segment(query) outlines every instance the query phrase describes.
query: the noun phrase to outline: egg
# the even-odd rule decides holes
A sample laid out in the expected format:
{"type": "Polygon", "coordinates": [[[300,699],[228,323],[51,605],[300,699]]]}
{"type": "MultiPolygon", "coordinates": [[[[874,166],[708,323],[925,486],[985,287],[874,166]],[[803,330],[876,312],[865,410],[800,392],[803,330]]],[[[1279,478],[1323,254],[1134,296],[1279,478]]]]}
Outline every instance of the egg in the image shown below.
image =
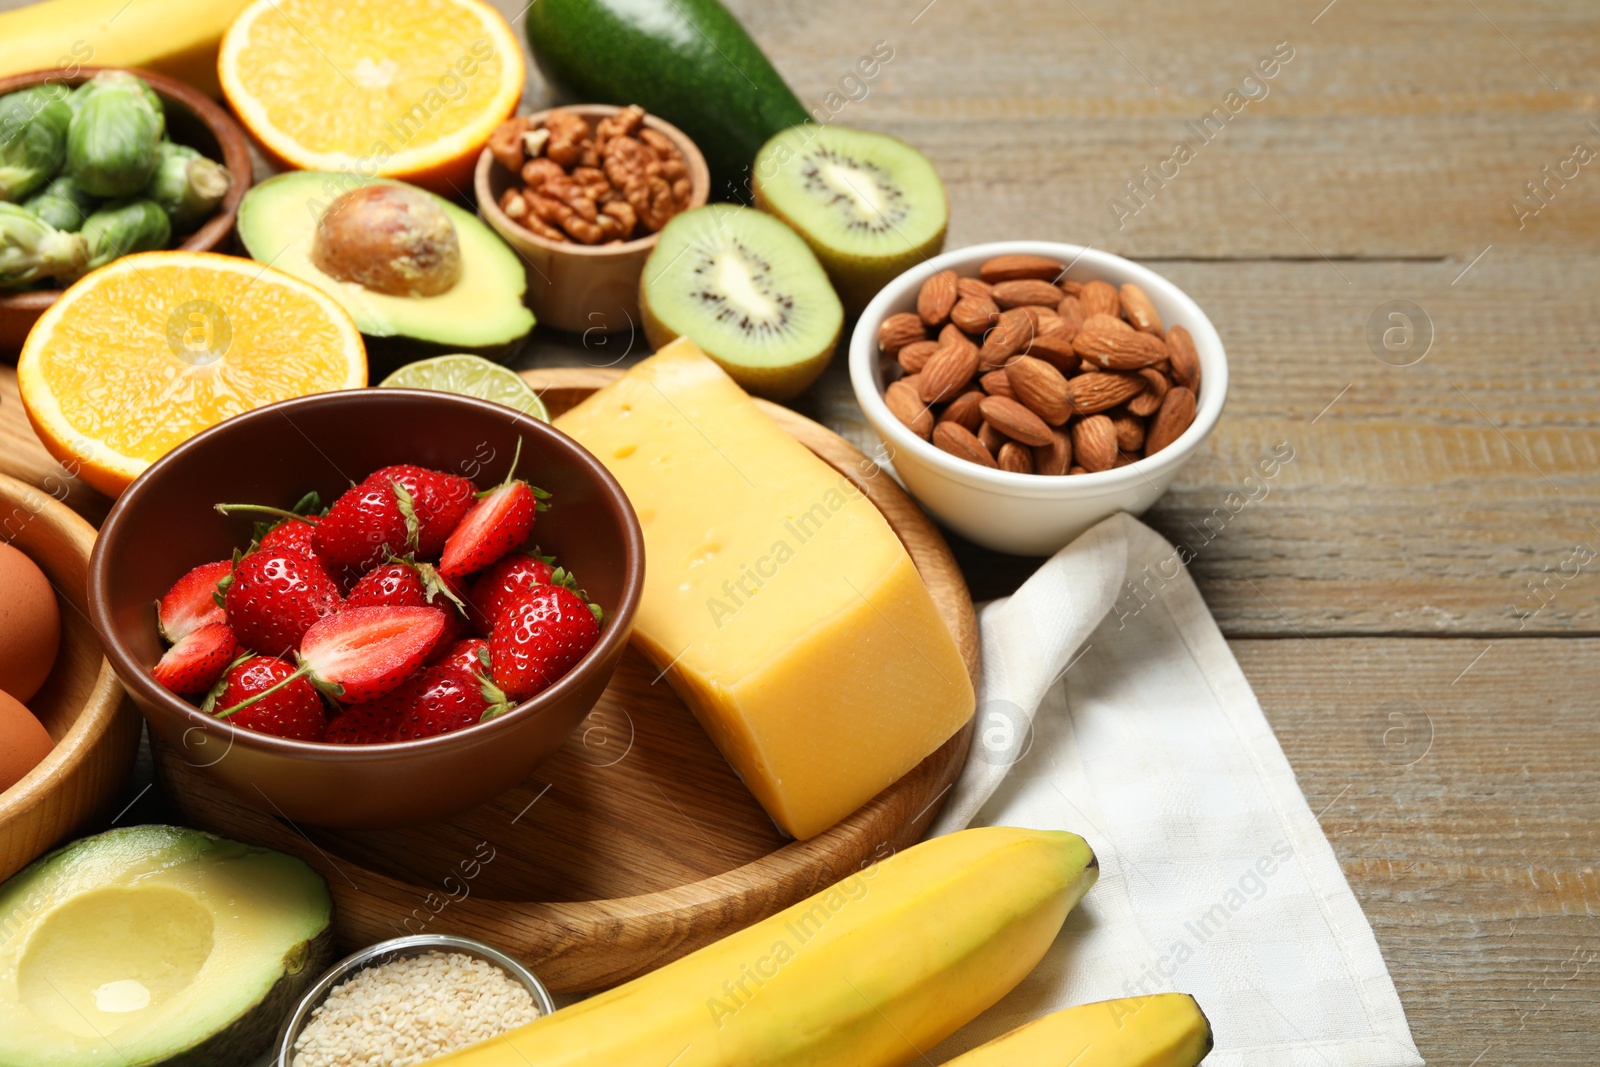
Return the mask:
{"type": "Polygon", "coordinates": [[[60,641],[60,616],[54,592],[46,576],[34,562],[12,545],[0,541],[0,690],[22,703],[32,698],[48,676],[56,658],[60,641]]]}
{"type": "Polygon", "coordinates": [[[45,728],[25,705],[4,692],[0,692],[0,792],[10,788],[50,753],[54,743],[45,728]]]}

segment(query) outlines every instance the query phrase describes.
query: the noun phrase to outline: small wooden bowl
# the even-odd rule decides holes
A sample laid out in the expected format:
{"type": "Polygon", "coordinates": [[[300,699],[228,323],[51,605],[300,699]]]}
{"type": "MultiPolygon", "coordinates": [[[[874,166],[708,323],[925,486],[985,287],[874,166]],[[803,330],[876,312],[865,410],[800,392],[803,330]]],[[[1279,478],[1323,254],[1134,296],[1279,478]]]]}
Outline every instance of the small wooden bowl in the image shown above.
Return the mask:
{"type": "MultiPolygon", "coordinates": [[[[497,162],[487,147],[480,156],[475,173],[475,191],[480,215],[521,255],[527,270],[527,300],[539,324],[574,333],[629,331],[639,325],[638,289],[644,265],[657,242],[656,233],[623,243],[588,246],[575,242],[555,242],[535,234],[509,218],[498,206],[504,191],[521,180],[497,162]]],[[[688,211],[708,203],[711,177],[703,154],[681,130],[649,114],[643,124],[670,138],[682,154],[690,174],[692,189],[688,211]]],[[[615,105],[571,105],[561,109],[581,116],[593,126],[597,121],[623,110],[615,105]]],[[[539,121],[550,113],[547,109],[529,117],[539,121]]]]}
{"type": "MultiPolygon", "coordinates": [[[[215,213],[176,247],[188,251],[217,251],[232,231],[237,206],[254,179],[247,139],[238,125],[219,105],[194,88],[172,78],[142,69],[102,67],[79,67],[71,77],[56,69],[34,71],[0,78],[0,95],[55,81],[74,88],[103,70],[128,70],[146,81],[165,103],[168,137],[224,164],[234,181],[215,213]]],[[[33,325],[44,311],[60,297],[62,290],[32,290],[0,295],[0,353],[14,361],[33,325]]]]}
{"type": "Polygon", "coordinates": [[[89,557],[97,532],[83,519],[55,498],[22,482],[0,474],[0,537],[32,558],[54,586],[61,609],[62,634],[57,660],[46,682],[28,704],[57,743],[51,753],[13,787],[0,793],[0,881],[6,878],[93,820],[106,818],[127,783],[140,733],[140,718],[111,669],[89,620],[86,594],[89,557]]]}

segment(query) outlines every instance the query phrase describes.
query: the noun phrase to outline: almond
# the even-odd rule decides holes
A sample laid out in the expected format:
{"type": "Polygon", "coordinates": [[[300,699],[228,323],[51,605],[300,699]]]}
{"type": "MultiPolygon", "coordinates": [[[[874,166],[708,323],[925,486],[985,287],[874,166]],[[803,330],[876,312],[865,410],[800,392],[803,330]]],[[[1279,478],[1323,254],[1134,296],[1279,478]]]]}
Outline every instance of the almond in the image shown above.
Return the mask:
{"type": "Polygon", "coordinates": [[[937,424],[932,433],[932,443],[943,451],[968,461],[990,468],[997,468],[995,460],[975,435],[960,424],[953,421],[944,421],[937,424]]]}
{"type": "Polygon", "coordinates": [[[1169,390],[1163,400],[1160,408],[1150,422],[1144,445],[1144,455],[1149,456],[1154,455],[1172,443],[1193,423],[1196,412],[1196,396],[1188,387],[1176,386],[1169,390]]]}
{"type": "Polygon", "coordinates": [[[1071,336],[1057,333],[1035,337],[1026,351],[1026,355],[1048,362],[1064,375],[1077,370],[1081,363],[1081,358],[1074,349],[1071,336]]]}
{"type": "Polygon", "coordinates": [[[1063,476],[1069,473],[1072,463],[1071,437],[1065,429],[1052,428],[1052,445],[1035,447],[1033,451],[1035,472],[1042,475],[1055,476],[1063,476]]]}
{"type": "Polygon", "coordinates": [[[970,431],[976,432],[982,420],[979,404],[986,394],[979,390],[970,390],[961,394],[951,401],[938,417],[938,421],[954,421],[970,431]]]}
{"type": "Polygon", "coordinates": [[[896,359],[907,374],[919,374],[933,353],[939,348],[939,342],[931,340],[912,341],[900,349],[896,359]]]}
{"type": "Polygon", "coordinates": [[[958,278],[957,287],[958,297],[963,299],[968,298],[992,299],[992,285],[978,278],[968,277],[958,278]]]}
{"type": "Polygon", "coordinates": [[[1003,309],[1031,305],[1053,308],[1063,299],[1063,292],[1049,281],[1031,278],[1024,278],[997,282],[993,288],[993,301],[1003,309]]]}
{"type": "Polygon", "coordinates": [[[1111,419],[1103,414],[1096,414],[1074,422],[1070,431],[1074,458],[1089,473],[1111,469],[1116,461],[1118,452],[1115,432],[1111,419]]]}
{"type": "Polygon", "coordinates": [[[980,409],[985,421],[1011,439],[1030,445],[1049,445],[1052,439],[1050,429],[1040,417],[1016,399],[1000,396],[989,396],[980,402],[980,409]]]}
{"type": "Polygon", "coordinates": [[[1059,282],[1060,285],[1064,292],[1071,296],[1075,297],[1080,295],[1084,283],[1074,280],[1066,279],[1059,282]]]}
{"type": "Polygon", "coordinates": [[[1049,308],[1033,307],[1037,336],[1065,337],[1070,340],[1076,333],[1079,324],[1062,319],[1054,310],[1049,308]]]}
{"type": "Polygon", "coordinates": [[[1012,360],[1003,372],[1009,382],[1013,396],[1050,425],[1057,426],[1064,424],[1073,412],[1068,383],[1064,375],[1047,361],[1029,356],[1022,356],[1012,360]]]}
{"type": "Polygon", "coordinates": [[[1167,332],[1167,345],[1172,367],[1172,376],[1175,383],[1197,393],[1200,381],[1200,367],[1198,355],[1192,337],[1187,329],[1180,325],[1175,325],[1167,332]]]}
{"type": "Polygon", "coordinates": [[[976,346],[964,338],[941,344],[923,367],[919,389],[921,398],[928,403],[944,402],[953,398],[962,391],[978,370],[979,358],[976,346]]]}
{"type": "Polygon", "coordinates": [[[1074,295],[1068,295],[1061,300],[1056,308],[1057,313],[1060,318],[1073,324],[1075,330],[1080,327],[1086,317],[1080,297],[1074,295]]]}
{"type": "Polygon", "coordinates": [[[968,297],[959,299],[949,313],[950,322],[969,334],[981,334],[989,328],[999,315],[1000,309],[993,301],[987,298],[968,297]]]}
{"type": "Polygon", "coordinates": [[[1104,369],[1121,370],[1133,370],[1153,365],[1167,358],[1166,346],[1160,339],[1150,334],[1140,333],[1119,319],[1104,313],[1090,314],[1079,329],[1073,340],[1074,349],[1087,362],[1104,369]]]}
{"type": "Polygon", "coordinates": [[[926,440],[932,431],[934,423],[932,412],[921,399],[916,388],[902,380],[890,384],[884,394],[885,403],[898,420],[918,436],[926,440]]]}
{"type": "Polygon", "coordinates": [[[1119,292],[1123,314],[1134,328],[1140,331],[1159,335],[1163,334],[1163,325],[1159,314],[1150,298],[1141,287],[1134,283],[1130,282],[1122,284],[1119,292]]]}
{"type": "Polygon", "coordinates": [[[965,341],[972,343],[966,333],[953,323],[946,323],[941,329],[937,339],[942,344],[958,341],[965,341]]]}
{"type": "Polygon", "coordinates": [[[1071,475],[1079,475],[1089,473],[1087,469],[1081,466],[1074,465],[1070,468],[1068,473],[1071,475]]]}
{"type": "Polygon", "coordinates": [[[978,380],[980,387],[985,395],[1000,396],[1015,398],[1015,393],[1005,369],[1000,369],[983,373],[978,380]]]}
{"type": "Polygon", "coordinates": [[[1146,431],[1144,419],[1133,414],[1124,412],[1110,416],[1113,424],[1118,450],[1137,453],[1144,443],[1146,431]]]}
{"type": "Polygon", "coordinates": [[[1133,414],[1146,419],[1158,410],[1161,402],[1170,386],[1168,379],[1159,370],[1152,368],[1143,368],[1138,373],[1146,383],[1144,391],[1127,402],[1127,408],[1133,414]]]}
{"type": "Polygon", "coordinates": [[[998,466],[1002,470],[1015,473],[1028,474],[1034,473],[1034,464],[1031,450],[1027,447],[1009,440],[1000,446],[997,457],[998,466]]]}
{"type": "Polygon", "coordinates": [[[1034,279],[1052,281],[1060,275],[1065,268],[1063,264],[1047,257],[1023,254],[1012,254],[995,257],[982,264],[979,273],[984,281],[992,284],[1001,282],[1024,279],[1034,279]]]}
{"type": "Polygon", "coordinates": [[[944,270],[933,275],[923,283],[917,298],[917,312],[922,322],[930,327],[937,327],[945,322],[958,298],[956,273],[952,270],[944,270]]]}
{"type": "Polygon", "coordinates": [[[980,442],[992,455],[997,455],[999,450],[1009,439],[998,430],[986,421],[982,421],[976,434],[980,442]]]}
{"type": "Polygon", "coordinates": [[[926,339],[926,333],[920,317],[913,313],[899,313],[888,317],[881,323],[878,334],[879,344],[883,351],[892,356],[897,355],[901,348],[913,342],[926,339]]]}
{"type": "Polygon", "coordinates": [[[1119,450],[1117,456],[1117,458],[1113,465],[1114,468],[1121,468],[1137,461],[1141,458],[1138,454],[1119,450]]]}
{"type": "Polygon", "coordinates": [[[1086,316],[1105,314],[1115,317],[1121,317],[1121,302],[1117,289],[1108,283],[1097,279],[1084,284],[1078,295],[1086,316]]]}
{"type": "Polygon", "coordinates": [[[1129,400],[1144,390],[1145,381],[1136,374],[1086,372],[1069,379],[1069,391],[1074,410],[1077,414],[1090,415],[1105,411],[1129,400]]]}
{"type": "Polygon", "coordinates": [[[1024,308],[1014,308],[1002,313],[994,326],[985,334],[980,354],[982,365],[990,369],[999,368],[1013,355],[1027,347],[1031,343],[1034,333],[1033,320],[1024,308]]]}

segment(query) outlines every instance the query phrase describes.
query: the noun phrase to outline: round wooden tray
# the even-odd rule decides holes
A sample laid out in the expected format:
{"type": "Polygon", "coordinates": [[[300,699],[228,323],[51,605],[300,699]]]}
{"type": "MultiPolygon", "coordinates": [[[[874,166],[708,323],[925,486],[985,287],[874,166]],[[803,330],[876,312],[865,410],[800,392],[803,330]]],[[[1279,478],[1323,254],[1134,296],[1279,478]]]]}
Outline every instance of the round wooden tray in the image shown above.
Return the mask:
{"type": "MultiPolygon", "coordinates": [[[[336,900],[336,932],[351,948],[406,933],[452,933],[478,938],[519,956],[555,991],[592,991],[637,976],[798,901],[890,851],[916,842],[934,818],[967,757],[971,723],[910,773],[837,826],[805,843],[783,838],[652,664],[630,648],[603,699],[564,748],[524,783],[479,808],[448,820],[387,831],[339,831],[297,826],[251,811],[170,750],[156,746],[157,768],[172,803],[190,824],[299,855],[326,876],[336,900]]],[[[787,431],[854,482],[884,514],[911,555],[976,679],[978,650],[974,608],[954,559],[931,522],[889,477],[862,478],[864,455],[827,429],[776,404],[762,408],[787,431]]],[[[524,373],[556,415],[621,373],[615,370],[559,369],[524,373]]]]}

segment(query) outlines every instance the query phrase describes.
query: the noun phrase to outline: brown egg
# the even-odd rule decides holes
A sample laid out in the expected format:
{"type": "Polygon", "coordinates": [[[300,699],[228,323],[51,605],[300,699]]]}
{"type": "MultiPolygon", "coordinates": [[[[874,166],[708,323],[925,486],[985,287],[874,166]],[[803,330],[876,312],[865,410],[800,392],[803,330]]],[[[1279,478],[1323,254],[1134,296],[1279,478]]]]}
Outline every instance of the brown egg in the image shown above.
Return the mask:
{"type": "Polygon", "coordinates": [[[0,792],[10,788],[50,753],[54,743],[45,728],[26,706],[4,692],[0,692],[0,792]]]}
{"type": "Polygon", "coordinates": [[[59,610],[51,584],[36,564],[12,545],[0,541],[0,691],[20,701],[30,700],[46,679],[56,659],[60,640],[59,610]]]}

